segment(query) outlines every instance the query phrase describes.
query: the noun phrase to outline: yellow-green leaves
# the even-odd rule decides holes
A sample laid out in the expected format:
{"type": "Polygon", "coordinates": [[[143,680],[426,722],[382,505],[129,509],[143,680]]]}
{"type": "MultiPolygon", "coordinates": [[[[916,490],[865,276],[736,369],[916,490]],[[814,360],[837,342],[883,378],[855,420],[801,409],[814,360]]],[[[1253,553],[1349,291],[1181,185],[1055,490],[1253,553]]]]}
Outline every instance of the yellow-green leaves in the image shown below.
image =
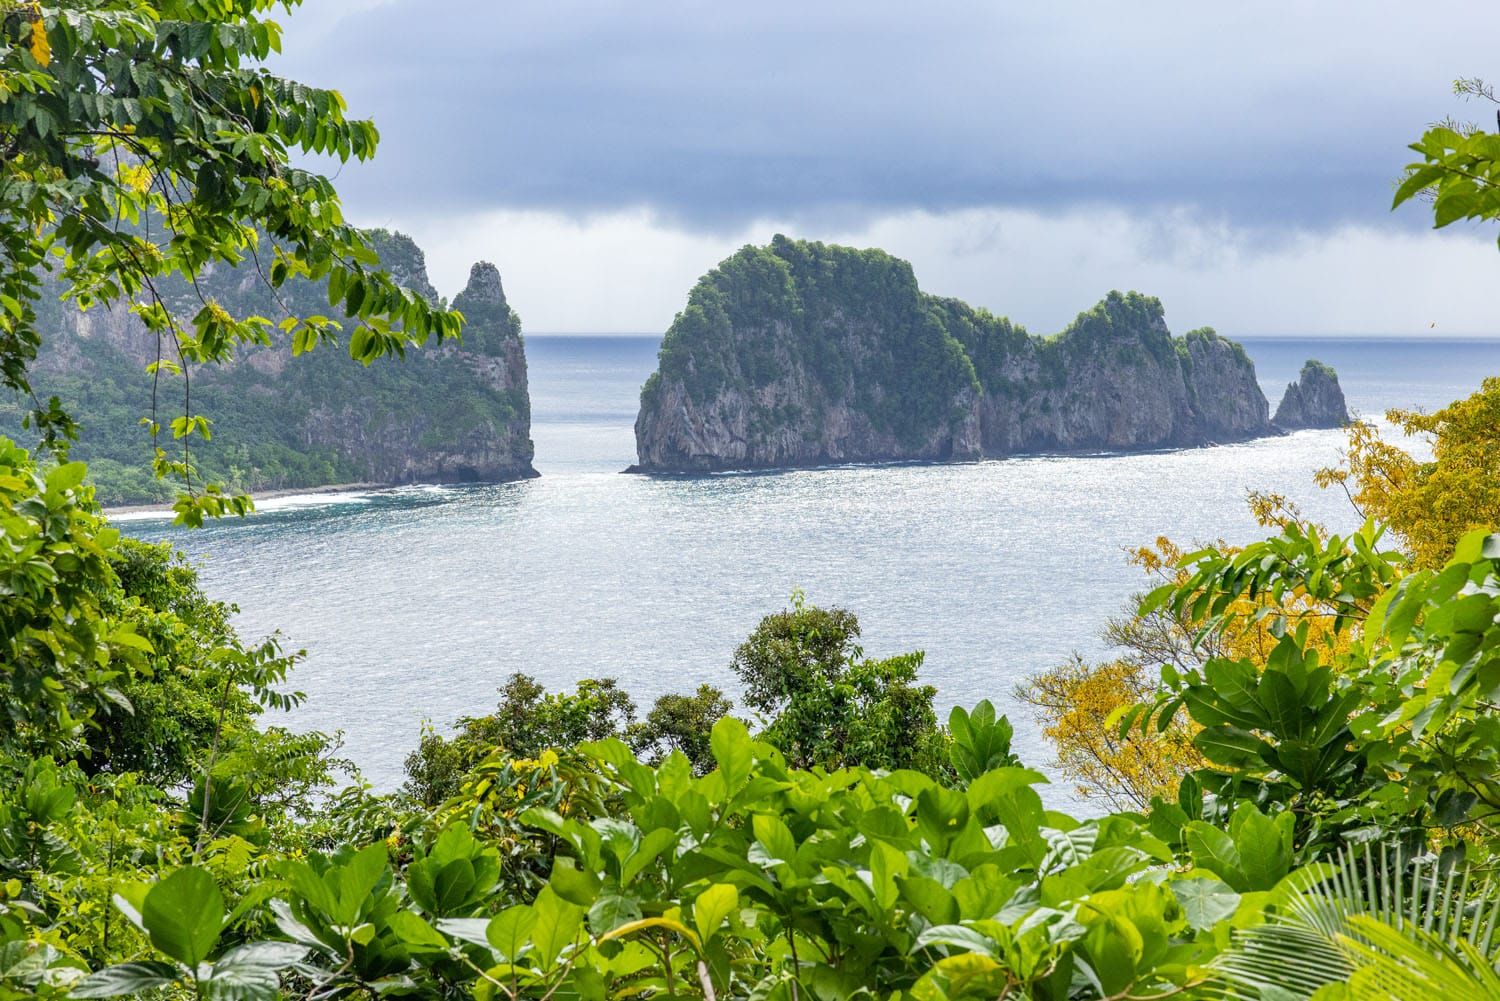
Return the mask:
{"type": "Polygon", "coordinates": [[[711,885],[699,894],[693,905],[693,921],[699,937],[702,941],[706,941],[714,935],[726,919],[738,908],[739,900],[738,892],[733,885],[717,883],[711,885]]]}

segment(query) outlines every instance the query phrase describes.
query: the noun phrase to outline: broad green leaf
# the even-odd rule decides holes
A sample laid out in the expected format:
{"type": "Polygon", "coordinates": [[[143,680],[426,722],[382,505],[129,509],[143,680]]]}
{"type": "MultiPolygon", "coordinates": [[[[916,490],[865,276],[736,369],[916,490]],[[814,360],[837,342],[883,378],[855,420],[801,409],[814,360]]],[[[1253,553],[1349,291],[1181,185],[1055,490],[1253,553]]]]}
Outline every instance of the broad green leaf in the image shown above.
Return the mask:
{"type": "Polygon", "coordinates": [[[176,971],[171,965],[160,962],[130,962],[107,967],[84,978],[74,985],[69,993],[70,997],[83,999],[115,997],[125,995],[138,996],[173,983],[176,978],[176,971]]]}
{"type": "Polygon", "coordinates": [[[1196,930],[1205,931],[1233,916],[1239,905],[1241,896],[1220,880],[1198,877],[1172,880],[1168,886],[1177,900],[1189,925],[1196,930]]]}
{"type": "Polygon", "coordinates": [[[145,896],[141,917],[153,945],[162,952],[188,966],[195,966],[209,956],[218,940],[225,916],[224,901],[215,880],[205,869],[184,866],[151,887],[145,896]]]}
{"type": "Polygon", "coordinates": [[[701,939],[705,942],[715,933],[726,918],[739,907],[739,897],[737,889],[732,885],[721,883],[711,885],[697,896],[693,906],[693,918],[695,927],[701,939]]]}
{"type": "Polygon", "coordinates": [[[1240,867],[1240,856],[1233,840],[1227,832],[1202,821],[1192,821],[1184,829],[1184,840],[1197,865],[1212,872],[1235,890],[1242,892],[1248,888],[1246,878],[1240,867]]]}
{"type": "Polygon", "coordinates": [[[641,919],[642,913],[639,902],[633,897],[619,893],[605,893],[594,901],[588,912],[589,927],[595,936],[603,936],[621,926],[641,919]]]}
{"type": "Polygon", "coordinates": [[[205,995],[212,1001],[273,1001],[281,996],[279,972],[291,968],[307,951],[290,943],[257,942],[240,946],[228,951],[213,964],[205,985],[205,995]]]}
{"type": "Polygon", "coordinates": [[[928,928],[919,935],[913,950],[918,950],[935,945],[942,945],[984,956],[992,960],[1000,959],[1000,944],[988,936],[972,928],[961,925],[941,925],[928,928]]]}
{"type": "Polygon", "coordinates": [[[537,960],[543,968],[550,970],[564,950],[574,943],[581,928],[583,913],[582,909],[562,899],[549,886],[542,889],[532,906],[535,916],[535,923],[531,931],[531,939],[536,951],[537,960]]]}
{"type": "Polygon", "coordinates": [[[388,925],[393,933],[410,948],[417,950],[429,950],[444,952],[450,947],[447,939],[419,915],[412,911],[404,910],[394,913],[388,920],[388,925]]]}
{"type": "Polygon", "coordinates": [[[1292,862],[1290,844],[1283,841],[1283,830],[1276,821],[1260,812],[1252,802],[1240,804],[1233,815],[1231,828],[1238,859],[1238,869],[1243,875],[1244,883],[1240,890],[1248,892],[1270,890],[1288,873],[1292,862]]]}
{"type": "Polygon", "coordinates": [[[529,943],[533,928],[537,925],[538,916],[533,907],[525,905],[515,905],[501,912],[489,922],[485,933],[489,943],[507,962],[516,963],[529,943]]]}
{"type": "Polygon", "coordinates": [[[740,789],[748,778],[753,760],[753,747],[748,731],[742,721],[726,715],[715,723],[711,732],[711,749],[725,783],[727,793],[732,796],[740,789]]]}
{"type": "Polygon", "coordinates": [[[590,907],[598,895],[601,885],[599,877],[592,873],[577,869],[571,860],[560,859],[554,864],[549,882],[555,892],[563,899],[581,907],[590,907]]]}
{"type": "Polygon", "coordinates": [[[796,856],[796,841],[791,831],[779,817],[770,814],[758,813],[752,817],[752,828],[755,839],[762,846],[771,859],[788,863],[794,861],[796,856]]]}

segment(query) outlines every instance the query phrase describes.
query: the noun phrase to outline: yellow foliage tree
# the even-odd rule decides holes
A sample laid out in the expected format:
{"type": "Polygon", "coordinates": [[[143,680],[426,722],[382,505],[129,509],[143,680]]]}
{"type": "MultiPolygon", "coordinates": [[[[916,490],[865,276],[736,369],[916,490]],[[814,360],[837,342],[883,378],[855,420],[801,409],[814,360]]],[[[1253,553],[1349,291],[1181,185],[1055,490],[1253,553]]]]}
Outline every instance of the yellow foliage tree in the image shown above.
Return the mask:
{"type": "Polygon", "coordinates": [[[1018,691],[1018,697],[1031,706],[1048,739],[1057,747],[1057,768],[1074,782],[1081,796],[1102,800],[1112,812],[1147,809],[1153,797],[1173,798],[1182,775],[1202,762],[1185,727],[1175,726],[1162,733],[1143,737],[1135,727],[1123,737],[1110,722],[1117,712],[1150,698],[1155,684],[1142,663],[1126,658],[1094,665],[1076,656],[1069,662],[1030,678],[1018,691]]]}
{"type": "MultiPolygon", "coordinates": [[[[1137,727],[1122,736],[1116,723],[1121,712],[1154,696],[1157,669],[1166,664],[1181,669],[1199,666],[1213,657],[1264,663],[1278,640],[1260,612],[1271,597],[1235,601],[1224,619],[1228,626],[1203,635],[1164,610],[1140,615],[1133,599],[1124,617],[1109,621],[1104,638],[1124,653],[1119,658],[1094,665],[1079,657],[1030,678],[1017,689],[1016,697],[1030,707],[1043,732],[1058,750],[1056,765],[1084,797],[1099,799],[1112,810],[1143,809],[1156,797],[1174,798],[1182,776],[1202,763],[1192,743],[1194,728],[1183,714],[1165,732],[1142,734],[1137,727]]],[[[1310,641],[1323,643],[1334,663],[1351,641],[1349,627],[1337,628],[1335,609],[1323,607],[1299,589],[1280,598],[1280,610],[1290,628],[1308,624],[1310,641]]],[[[1130,561],[1159,583],[1183,583],[1187,576],[1179,566],[1185,550],[1164,536],[1129,553],[1130,561]]],[[[1297,508],[1278,494],[1251,494],[1249,508],[1262,526],[1279,528],[1292,521],[1305,522],[1297,508]]],[[[1236,549],[1219,540],[1214,547],[1231,554],[1236,549]]]]}
{"type": "Polygon", "coordinates": [[[1317,480],[1322,486],[1341,485],[1362,514],[1388,526],[1403,542],[1416,567],[1440,568],[1466,531],[1500,527],[1500,378],[1487,378],[1477,393],[1430,414],[1404,410],[1391,410],[1386,417],[1408,437],[1424,436],[1431,446],[1433,459],[1421,462],[1408,451],[1382,438],[1374,427],[1356,422],[1348,428],[1348,445],[1344,465],[1319,471],[1317,480]]]}

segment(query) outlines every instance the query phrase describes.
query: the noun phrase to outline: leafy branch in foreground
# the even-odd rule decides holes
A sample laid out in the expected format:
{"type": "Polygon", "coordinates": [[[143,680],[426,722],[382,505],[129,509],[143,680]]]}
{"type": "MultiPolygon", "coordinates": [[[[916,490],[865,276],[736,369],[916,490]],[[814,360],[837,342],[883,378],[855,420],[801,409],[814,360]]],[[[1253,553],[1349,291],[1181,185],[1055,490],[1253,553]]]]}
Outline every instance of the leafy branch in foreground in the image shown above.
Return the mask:
{"type": "MultiPolygon", "coordinates": [[[[1497,131],[1492,132],[1446,120],[1427,130],[1410,148],[1423,158],[1409,165],[1394,197],[1393,209],[1419,195],[1431,199],[1435,228],[1442,228],[1460,220],[1500,220],[1500,111],[1496,112],[1497,131]]],[[[1454,85],[1458,94],[1495,102],[1494,90],[1479,79],[1461,79],[1454,85]]]]}
{"type": "Polygon", "coordinates": [[[33,399],[30,421],[48,446],[62,451],[78,431],[63,401],[37,398],[28,371],[44,338],[36,310],[45,272],[57,273],[70,300],[84,310],[123,300],[157,342],[150,376],[181,375],[181,413],[164,423],[155,411],[143,419],[154,445],[157,476],[178,478],[186,490],[176,504],[179,520],[191,524],[249,504],[195,478],[189,442],[211,435],[211,421],[193,409],[190,374],[195,367],[226,362],[239,347],[286,338],[295,354],[335,339],[340,324],[324,314],[234,315],[198,288],[197,277],[210,268],[250,261],[272,292],[292,278],[326,279],[330,311],[358,322],[346,341],[350,356],[366,364],[429,339],[457,336],[462,317],[435,306],[388,275],[360,232],[346,223],[330,179],[290,164],[293,153],[322,153],[345,161],[373,156],[378,136],[372,123],[348,118],[340,94],[278,78],[259,64],[280,48],[281,29],[265,15],[278,7],[291,11],[299,0],[254,0],[221,6],[182,0],[67,0],[61,3],[6,4],[0,11],[0,244],[9,263],[0,277],[0,384],[33,399]],[[192,315],[178,308],[173,285],[186,289],[192,315]],[[170,430],[174,451],[155,443],[170,430]]]}

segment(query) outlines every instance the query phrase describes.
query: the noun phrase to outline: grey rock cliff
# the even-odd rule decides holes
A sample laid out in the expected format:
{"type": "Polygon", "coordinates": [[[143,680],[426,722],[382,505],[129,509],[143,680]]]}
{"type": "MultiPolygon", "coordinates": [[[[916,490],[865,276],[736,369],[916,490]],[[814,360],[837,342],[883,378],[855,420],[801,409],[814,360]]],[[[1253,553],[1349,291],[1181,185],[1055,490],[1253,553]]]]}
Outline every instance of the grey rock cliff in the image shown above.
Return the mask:
{"type": "MultiPolygon", "coordinates": [[[[242,349],[229,363],[190,369],[193,404],[214,420],[214,439],[196,446],[197,459],[207,476],[237,475],[237,484],[252,490],[309,487],[350,480],[393,485],[416,482],[505,481],[534,476],[526,357],[518,316],[509,308],[497,268],[484,261],[472,267],[468,285],[452,303],[467,317],[460,342],[431,343],[365,367],[352,360],[340,344],[326,344],[294,359],[285,334],[274,332],[272,345],[242,349]]],[[[149,454],[143,436],[117,430],[119,411],[133,416],[152,412],[153,386],[144,369],[165,348],[123,304],[81,311],[48,296],[40,321],[54,332],[34,369],[35,380],[47,393],[60,389],[86,429],[76,457],[140,468],[149,454]]],[[[181,282],[162,288],[178,317],[191,317],[200,307],[199,290],[236,315],[259,314],[276,320],[285,315],[331,315],[342,323],[341,343],[355,328],[328,304],[325,284],[291,280],[272,295],[250,262],[234,268],[220,263],[198,275],[197,290],[181,282]]],[[[374,230],[368,235],[384,266],[401,284],[437,302],[420,247],[402,234],[374,230]]],[[[166,417],[183,407],[181,379],[163,376],[156,398],[166,417]]],[[[0,410],[0,434],[19,423],[19,409],[0,410]]],[[[107,502],[130,502],[138,497],[106,496],[107,502]]]]}
{"type": "MultiPolygon", "coordinates": [[[[364,468],[368,482],[400,484],[423,482],[498,482],[535,477],[530,426],[528,373],[519,319],[507,304],[497,267],[487,261],[472,265],[468,283],[451,304],[466,316],[462,342],[427,347],[423,367],[462,367],[475,376],[467,396],[442,415],[419,410],[401,413],[388,410],[372,421],[370,409],[358,398],[315,406],[303,424],[306,445],[339,448],[364,468]]],[[[422,268],[419,287],[431,287],[422,268]]]]}
{"type": "Polygon", "coordinates": [[[1350,418],[1345,399],[1336,374],[1332,368],[1316,360],[1308,360],[1304,365],[1296,382],[1289,383],[1273,419],[1276,426],[1285,430],[1316,428],[1338,428],[1349,424],[1350,418]]]}
{"type": "Polygon", "coordinates": [[[1139,450],[1238,440],[1275,433],[1252,363],[1239,346],[1204,328],[1177,339],[1168,332],[1159,300],[1114,292],[1055,337],[1038,339],[1005,320],[960,302],[921,294],[908,265],[878,251],[860,251],[778,238],[767,248],[746,247],[701,280],[664,340],[658,370],[644,386],[636,428],[639,471],[691,472],[893,460],[949,460],[1042,451],[1139,450]]]}

